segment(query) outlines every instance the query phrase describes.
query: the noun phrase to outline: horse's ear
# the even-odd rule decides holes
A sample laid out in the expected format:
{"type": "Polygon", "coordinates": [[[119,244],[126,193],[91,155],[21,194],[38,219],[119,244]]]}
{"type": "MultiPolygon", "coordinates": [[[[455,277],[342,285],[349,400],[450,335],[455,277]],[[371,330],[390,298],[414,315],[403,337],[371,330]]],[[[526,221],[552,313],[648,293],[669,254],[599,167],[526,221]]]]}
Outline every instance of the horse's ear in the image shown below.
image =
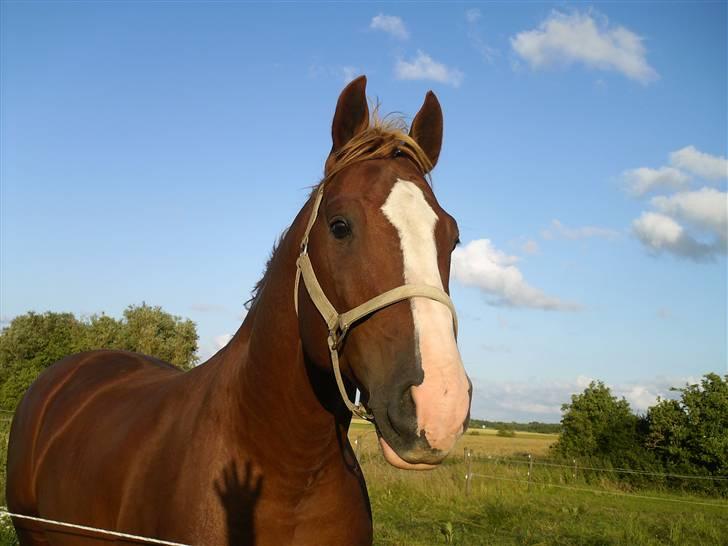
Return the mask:
{"type": "Polygon", "coordinates": [[[350,82],[344,89],[339,97],[332,125],[332,155],[337,152],[356,135],[367,128],[369,124],[369,111],[366,98],[366,76],[362,75],[350,82]]]}
{"type": "Polygon", "coordinates": [[[437,164],[441,149],[443,133],[443,117],[440,104],[436,96],[432,91],[428,91],[423,104],[421,108],[413,120],[410,131],[410,136],[415,140],[425,153],[429,159],[433,168],[437,164]]]}

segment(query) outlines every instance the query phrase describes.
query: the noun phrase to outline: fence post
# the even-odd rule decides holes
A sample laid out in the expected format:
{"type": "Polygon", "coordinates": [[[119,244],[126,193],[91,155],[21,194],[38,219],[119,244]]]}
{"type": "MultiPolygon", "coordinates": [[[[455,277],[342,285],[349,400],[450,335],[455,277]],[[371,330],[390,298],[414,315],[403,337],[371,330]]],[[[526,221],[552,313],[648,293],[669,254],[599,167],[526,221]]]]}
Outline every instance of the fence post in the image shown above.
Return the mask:
{"type": "Polygon", "coordinates": [[[529,452],[528,457],[529,461],[528,478],[528,489],[530,492],[532,475],[533,461],[532,456],[529,452]]]}
{"type": "Polygon", "coordinates": [[[573,478],[576,479],[577,475],[577,463],[575,457],[573,460],[574,467],[573,472],[573,478]]]}
{"type": "Polygon", "coordinates": [[[466,453],[466,465],[465,488],[465,495],[469,497],[470,489],[470,483],[472,479],[472,467],[471,450],[467,448],[466,453]]]}

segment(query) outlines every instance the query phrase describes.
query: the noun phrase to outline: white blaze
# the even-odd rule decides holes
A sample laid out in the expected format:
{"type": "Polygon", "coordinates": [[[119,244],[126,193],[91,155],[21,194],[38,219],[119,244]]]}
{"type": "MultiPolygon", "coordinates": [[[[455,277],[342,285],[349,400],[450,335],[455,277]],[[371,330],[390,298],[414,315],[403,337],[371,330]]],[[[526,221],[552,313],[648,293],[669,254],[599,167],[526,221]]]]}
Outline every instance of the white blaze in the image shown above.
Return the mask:
{"type": "MultiPolygon", "coordinates": [[[[448,307],[439,302],[424,297],[415,297],[410,299],[413,317],[416,351],[424,373],[423,383],[411,389],[417,412],[418,432],[424,431],[430,446],[436,449],[449,450],[462,432],[462,425],[469,409],[468,384],[454,336],[452,315],[448,307]]],[[[419,187],[412,182],[398,179],[381,209],[385,216],[396,229],[399,234],[404,266],[404,283],[409,284],[424,284],[443,289],[438,263],[434,232],[438,217],[428,203],[419,187]]]]}

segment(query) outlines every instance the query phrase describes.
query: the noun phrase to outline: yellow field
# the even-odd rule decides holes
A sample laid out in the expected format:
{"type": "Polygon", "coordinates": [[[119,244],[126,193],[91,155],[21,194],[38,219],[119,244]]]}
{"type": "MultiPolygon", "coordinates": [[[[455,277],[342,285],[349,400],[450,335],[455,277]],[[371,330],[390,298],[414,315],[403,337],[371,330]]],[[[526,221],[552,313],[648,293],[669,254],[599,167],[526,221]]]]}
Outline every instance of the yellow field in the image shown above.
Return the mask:
{"type": "MultiPolygon", "coordinates": [[[[558,438],[558,434],[548,434],[521,432],[516,432],[514,437],[498,437],[496,429],[474,429],[468,431],[458,442],[452,454],[462,455],[464,449],[471,449],[475,454],[500,456],[523,455],[530,454],[535,457],[543,457],[547,455],[550,447],[558,438]]],[[[349,433],[350,440],[360,454],[370,454],[379,449],[374,426],[369,422],[354,418],[349,433]]]]}

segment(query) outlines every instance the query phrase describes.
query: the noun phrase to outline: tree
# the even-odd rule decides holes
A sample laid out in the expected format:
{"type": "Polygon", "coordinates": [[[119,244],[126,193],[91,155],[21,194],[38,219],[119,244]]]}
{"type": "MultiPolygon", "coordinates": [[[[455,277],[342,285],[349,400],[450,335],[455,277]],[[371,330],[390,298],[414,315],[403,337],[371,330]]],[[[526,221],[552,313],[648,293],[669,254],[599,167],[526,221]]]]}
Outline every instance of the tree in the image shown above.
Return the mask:
{"type": "Polygon", "coordinates": [[[562,408],[563,416],[561,421],[562,431],[559,439],[554,446],[555,452],[564,456],[595,457],[607,458],[616,464],[633,459],[641,446],[639,434],[640,418],[633,414],[627,401],[623,398],[619,400],[613,396],[609,388],[602,381],[593,382],[580,394],[572,395],[570,404],[564,404],[562,408]]]}
{"type": "Polygon", "coordinates": [[[13,410],[27,388],[43,369],[53,362],[82,349],[81,343],[83,326],[71,313],[50,313],[38,314],[32,312],[14,318],[8,328],[3,329],[0,333],[0,409],[13,410]]]}
{"type": "Polygon", "coordinates": [[[139,306],[131,306],[126,309],[121,321],[105,315],[95,315],[85,320],[79,320],[73,314],[48,312],[41,314],[31,312],[14,318],[9,326],[0,332],[0,409],[12,411],[30,385],[45,368],[66,356],[82,351],[102,348],[127,350],[148,354],[169,362],[183,369],[188,369],[197,362],[196,351],[197,335],[194,322],[169,314],[160,308],[143,304],[139,306]]]}
{"type": "Polygon", "coordinates": [[[713,372],[705,375],[699,384],[686,385],[684,388],[674,389],[682,394],[680,400],[659,400],[657,404],[649,409],[647,416],[649,427],[645,442],[648,448],[652,449],[668,471],[679,473],[697,473],[724,476],[728,475],[728,374],[723,378],[713,372]]]}
{"type": "Polygon", "coordinates": [[[196,352],[198,338],[195,325],[190,319],[184,320],[163,311],[160,306],[152,307],[143,303],[141,306],[130,306],[124,312],[123,327],[121,333],[121,345],[127,350],[152,355],[184,369],[192,367],[197,361],[196,352]]]}

